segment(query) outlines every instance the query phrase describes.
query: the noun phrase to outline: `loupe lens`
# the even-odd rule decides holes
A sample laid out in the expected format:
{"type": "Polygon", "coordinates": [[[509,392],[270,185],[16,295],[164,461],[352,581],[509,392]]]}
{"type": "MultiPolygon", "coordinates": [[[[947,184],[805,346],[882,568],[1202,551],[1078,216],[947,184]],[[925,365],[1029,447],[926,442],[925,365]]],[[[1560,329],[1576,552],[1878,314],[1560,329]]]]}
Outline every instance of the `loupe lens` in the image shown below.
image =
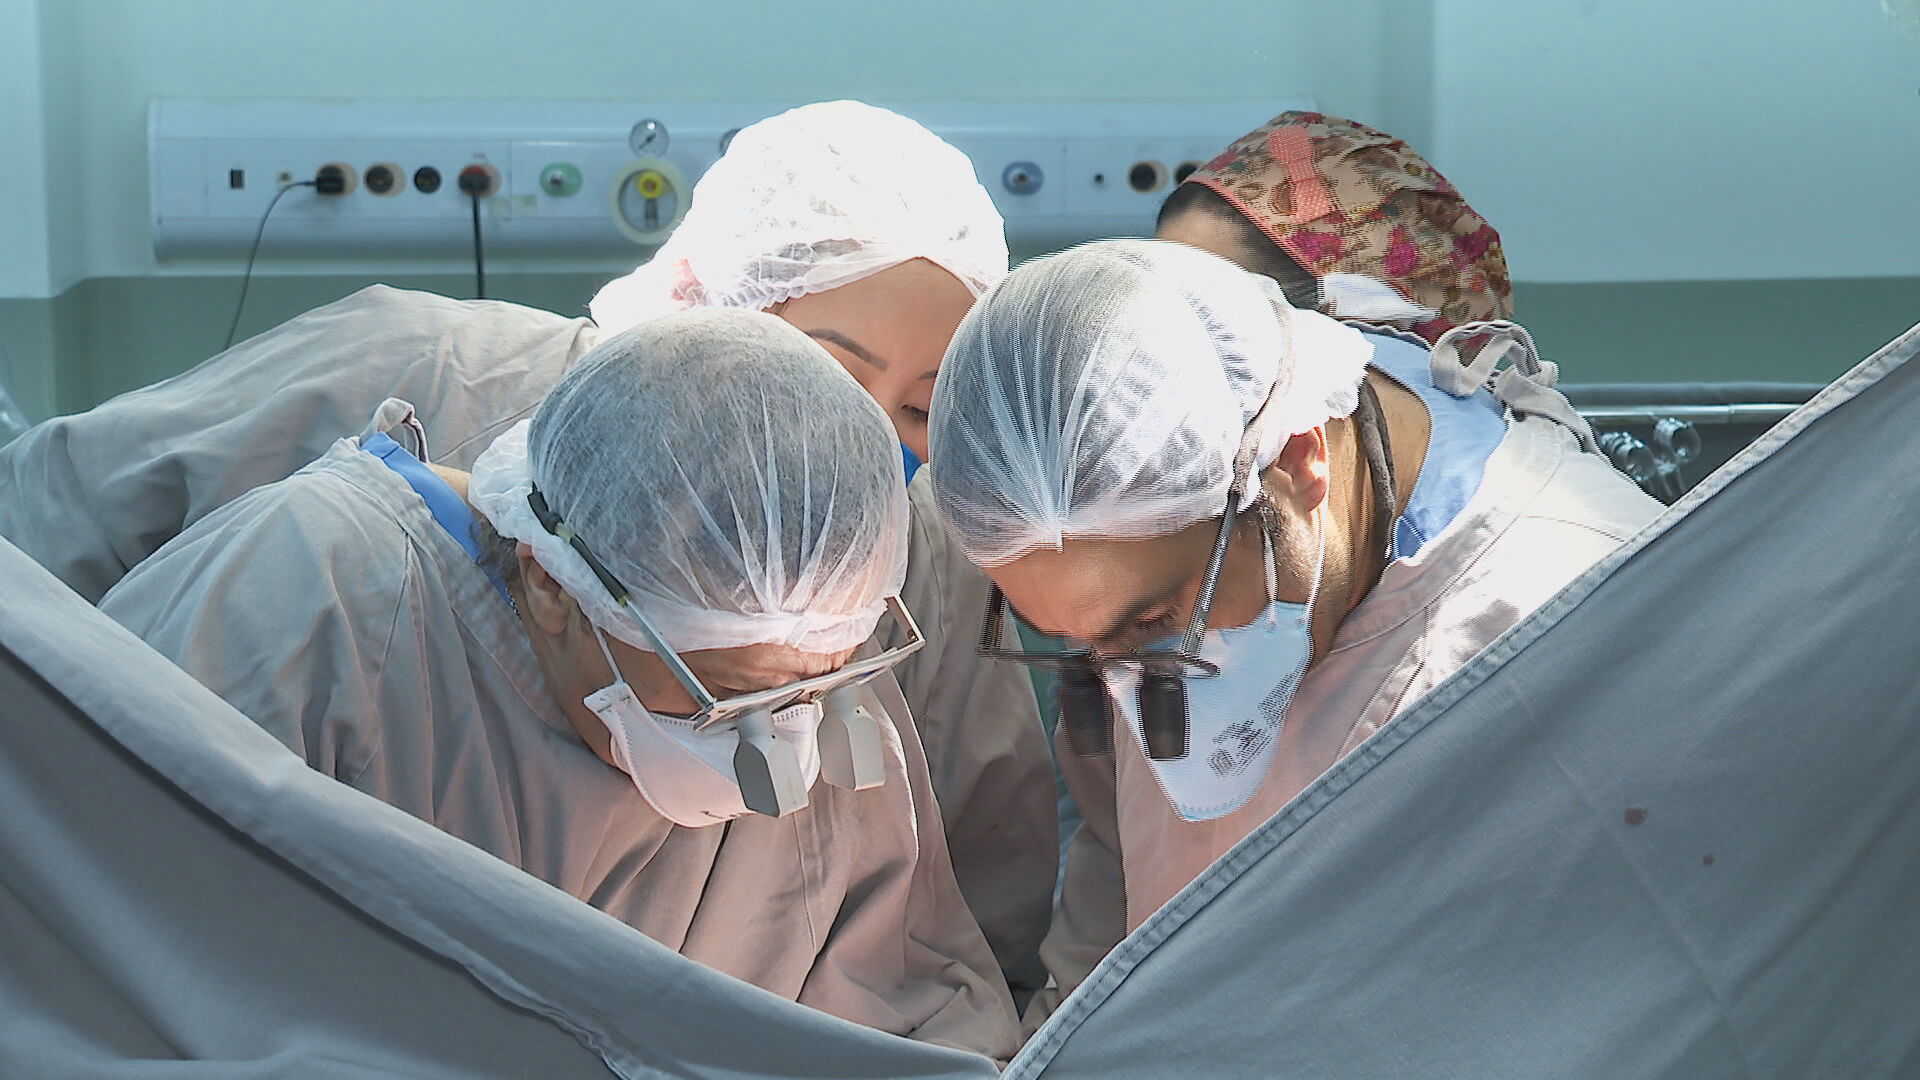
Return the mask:
{"type": "Polygon", "coordinates": [[[863,705],[862,693],[855,687],[845,686],[828,693],[823,700],[823,714],[817,737],[822,777],[836,787],[857,791],[879,786],[885,782],[885,747],[878,721],[863,705]]]}
{"type": "Polygon", "coordinates": [[[773,817],[782,817],[806,806],[808,802],[807,786],[791,743],[777,737],[770,710],[754,709],[741,715],[737,724],[738,741],[733,758],[737,780],[745,806],[756,813],[773,817]]]}
{"type": "Polygon", "coordinates": [[[1154,760],[1173,760],[1184,758],[1188,751],[1188,716],[1184,680],[1177,674],[1150,671],[1143,673],[1139,689],[1139,700],[1142,728],[1148,756],[1154,760]]]}
{"type": "Polygon", "coordinates": [[[1112,752],[1113,747],[1111,704],[1104,682],[1090,665],[1068,664],[1059,671],[1056,686],[1056,696],[1060,714],[1060,722],[1067,726],[1070,747],[1080,756],[1090,756],[1112,752]]]}

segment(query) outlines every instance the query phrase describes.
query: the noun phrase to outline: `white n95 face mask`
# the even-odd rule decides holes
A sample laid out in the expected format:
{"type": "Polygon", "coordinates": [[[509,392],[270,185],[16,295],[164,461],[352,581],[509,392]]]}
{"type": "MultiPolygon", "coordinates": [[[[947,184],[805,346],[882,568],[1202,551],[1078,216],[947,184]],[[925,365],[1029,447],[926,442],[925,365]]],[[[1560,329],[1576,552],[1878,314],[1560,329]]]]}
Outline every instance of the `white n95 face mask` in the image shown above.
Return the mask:
{"type": "Polygon", "coordinates": [[[1290,702],[1312,656],[1311,612],[1324,564],[1325,531],[1323,526],[1314,584],[1307,603],[1276,601],[1277,571],[1271,536],[1263,530],[1268,604],[1252,624],[1242,628],[1204,631],[1197,655],[1219,667],[1218,676],[1185,679],[1190,732],[1189,753],[1177,759],[1156,760],[1148,753],[1138,702],[1140,671],[1132,665],[1106,669],[1103,674],[1123,720],[1134,734],[1164,794],[1183,821],[1205,821],[1221,817],[1245,805],[1266,779],[1290,702]]]}
{"type": "Polygon", "coordinates": [[[583,700],[609,730],[613,763],[630,777],[639,793],[657,812],[678,826],[697,828],[727,822],[753,813],[742,790],[739,763],[744,751],[752,767],[767,769],[750,782],[777,787],[781,816],[806,806],[808,792],[822,770],[817,737],[823,711],[818,703],[797,704],[771,714],[771,732],[742,733],[752,717],[699,730],[693,721],[651,713],[613,667],[617,681],[583,700]],[[749,737],[756,744],[747,753],[749,737]]]}

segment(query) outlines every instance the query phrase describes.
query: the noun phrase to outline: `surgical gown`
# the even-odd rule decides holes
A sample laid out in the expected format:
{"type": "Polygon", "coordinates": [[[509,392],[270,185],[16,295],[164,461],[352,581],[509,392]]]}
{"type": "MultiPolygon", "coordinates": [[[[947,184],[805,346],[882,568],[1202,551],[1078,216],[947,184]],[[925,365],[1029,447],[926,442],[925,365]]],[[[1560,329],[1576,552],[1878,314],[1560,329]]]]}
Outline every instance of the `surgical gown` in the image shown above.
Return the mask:
{"type": "MultiPolygon", "coordinates": [[[[125,572],[193,523],[255,487],[284,478],[362,428],[382,399],[400,396],[418,408],[434,463],[465,470],[496,435],[533,412],[549,387],[602,336],[594,324],[510,303],[454,300],[427,293],[374,286],[295,318],[164,382],[117,397],[91,411],[46,421],[0,451],[0,533],[91,601],[97,601],[125,572]]],[[[1046,932],[1058,859],[1052,805],[1031,793],[1050,782],[1051,765],[1031,686],[1017,666],[985,662],[974,653],[988,582],[946,540],[933,512],[928,476],[912,487],[914,520],[904,600],[920,621],[929,643],[896,672],[923,737],[960,884],[1012,982],[1036,986],[1039,942],[1046,932]]]]}
{"type": "Polygon", "coordinates": [[[415,405],[436,439],[429,448],[433,462],[465,471],[498,434],[528,415],[561,374],[598,341],[601,332],[591,323],[505,302],[456,300],[376,285],[297,317],[172,378],[123,394],[89,411],[45,421],[0,450],[0,533],[87,599],[96,602],[123,574],[191,524],[255,487],[284,478],[324,453],[337,439],[359,432],[381,400],[397,396],[415,405]]]}
{"type": "Polygon", "coordinates": [[[1184,821],[1172,810],[1132,732],[1117,731],[1114,754],[1089,758],[1061,747],[1061,769],[1086,819],[1071,843],[1059,911],[1042,953],[1055,983],[1036,997],[1026,1012],[1028,1028],[1037,1027],[1121,939],[1139,926],[1242,838],[1287,806],[1309,784],[1579,575],[1655,519],[1662,508],[1551,415],[1522,413],[1516,401],[1579,424],[1547,374],[1531,381],[1509,370],[1495,393],[1509,409],[1507,433],[1489,460],[1478,491],[1454,520],[1415,555],[1388,564],[1374,587],[1343,620],[1328,651],[1305,673],[1272,742],[1271,769],[1250,801],[1230,814],[1200,822],[1184,821]]]}
{"type": "Polygon", "coordinates": [[[481,570],[401,477],[347,438],[292,478],[257,489],[210,515],[125,576],[100,607],[291,748],[315,769],[415,815],[625,922],[693,959],[782,996],[884,1031],[1006,1058],[1014,1049],[1017,1025],[997,966],[953,879],[920,745],[897,689],[882,679],[876,692],[898,729],[884,786],[856,793],[817,783],[808,809],[783,819],[752,817],[705,829],[676,828],[653,812],[626,775],[598,760],[577,737],[552,698],[518,618],[481,570]]]}
{"type": "Polygon", "coordinates": [[[902,663],[895,672],[921,732],[936,795],[946,821],[953,866],[969,906],[982,925],[1017,996],[1023,998],[1045,984],[1039,949],[1049,924],[1059,863],[1059,836],[1053,763],[1047,733],[1038,719],[1033,683],[1019,665],[985,660],[977,654],[991,583],[949,540],[934,500],[931,465],[922,467],[909,489],[910,533],[908,572],[902,597],[928,639],[925,648],[902,663]],[[920,724],[923,708],[932,719],[920,724]]]}

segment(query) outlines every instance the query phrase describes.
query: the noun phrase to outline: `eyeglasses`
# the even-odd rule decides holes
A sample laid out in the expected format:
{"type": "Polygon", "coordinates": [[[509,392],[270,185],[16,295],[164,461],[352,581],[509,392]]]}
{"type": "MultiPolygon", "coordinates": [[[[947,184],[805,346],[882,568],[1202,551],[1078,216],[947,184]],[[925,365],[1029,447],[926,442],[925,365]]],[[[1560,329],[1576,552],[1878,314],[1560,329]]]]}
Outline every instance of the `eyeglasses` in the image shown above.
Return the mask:
{"type": "MultiPolygon", "coordinates": [[[[632,602],[629,590],[593,554],[576,532],[553,512],[541,492],[534,488],[528,495],[529,504],[543,528],[572,547],[614,599],[631,618],[678,683],[697,705],[690,719],[697,731],[732,722],[754,730],[771,729],[771,714],[797,704],[822,701],[823,716],[819,739],[823,776],[832,784],[858,791],[878,785],[884,778],[883,744],[876,721],[863,706],[856,691],[922,648],[926,642],[915,620],[896,595],[885,599],[886,610],[904,629],[905,642],[871,657],[853,660],[833,672],[766,689],[716,699],[632,602]]],[[[747,790],[749,808],[765,813],[756,802],[755,793],[747,790]]]]}
{"type": "Polygon", "coordinates": [[[529,504],[545,529],[566,542],[579,554],[610,594],[633,619],[658,656],[697,705],[691,719],[700,731],[753,711],[773,711],[832,695],[835,690],[861,686],[881,675],[924,646],[925,640],[914,619],[897,597],[887,597],[885,610],[905,629],[905,642],[872,657],[851,661],[835,671],[778,687],[720,698],[714,696],[631,602],[629,590],[594,556],[582,539],[549,508],[543,495],[536,489],[529,494],[529,504]]]}
{"type": "Polygon", "coordinates": [[[1069,745],[1083,757],[1109,753],[1113,750],[1111,701],[1101,672],[1107,668],[1137,665],[1141,668],[1138,699],[1143,737],[1149,758],[1166,761],[1182,758],[1188,753],[1189,723],[1185,678],[1218,676],[1220,668],[1195,653],[1208,619],[1236,515],[1239,493],[1236,487],[1229,499],[1189,624],[1176,649],[1099,653],[1090,648],[1053,652],[1009,650],[1001,646],[1004,616],[1015,613],[997,586],[991,589],[978,652],[985,657],[1054,669],[1057,677],[1055,693],[1060,722],[1067,726],[1069,745]]]}

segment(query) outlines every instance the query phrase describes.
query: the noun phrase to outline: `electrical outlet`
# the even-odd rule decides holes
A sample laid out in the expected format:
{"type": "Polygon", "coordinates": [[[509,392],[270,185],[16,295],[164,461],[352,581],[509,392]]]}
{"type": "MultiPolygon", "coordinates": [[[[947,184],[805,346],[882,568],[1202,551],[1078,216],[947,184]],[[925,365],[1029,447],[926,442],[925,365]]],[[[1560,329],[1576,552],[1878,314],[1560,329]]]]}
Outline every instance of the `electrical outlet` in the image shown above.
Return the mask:
{"type": "MultiPolygon", "coordinates": [[[[304,187],[287,193],[273,211],[272,250],[276,255],[463,257],[471,250],[470,200],[457,183],[462,170],[478,164],[498,180],[483,200],[490,252],[613,262],[637,261],[669,228],[638,228],[620,187],[640,174],[630,134],[647,120],[666,135],[662,163],[688,185],[672,194],[676,214],[732,132],[785,108],[778,103],[434,102],[209,101],[162,98],[148,116],[154,249],[161,258],[244,254],[267,207],[284,183],[312,178],[325,163],[340,163],[354,173],[348,192],[324,197],[304,187]]],[[[1308,106],[1299,100],[1208,104],[931,104],[898,106],[966,153],[1005,219],[1010,247],[1023,251],[1065,246],[1099,236],[1150,235],[1157,210],[1185,166],[1202,162],[1280,110],[1308,106]]]]}

